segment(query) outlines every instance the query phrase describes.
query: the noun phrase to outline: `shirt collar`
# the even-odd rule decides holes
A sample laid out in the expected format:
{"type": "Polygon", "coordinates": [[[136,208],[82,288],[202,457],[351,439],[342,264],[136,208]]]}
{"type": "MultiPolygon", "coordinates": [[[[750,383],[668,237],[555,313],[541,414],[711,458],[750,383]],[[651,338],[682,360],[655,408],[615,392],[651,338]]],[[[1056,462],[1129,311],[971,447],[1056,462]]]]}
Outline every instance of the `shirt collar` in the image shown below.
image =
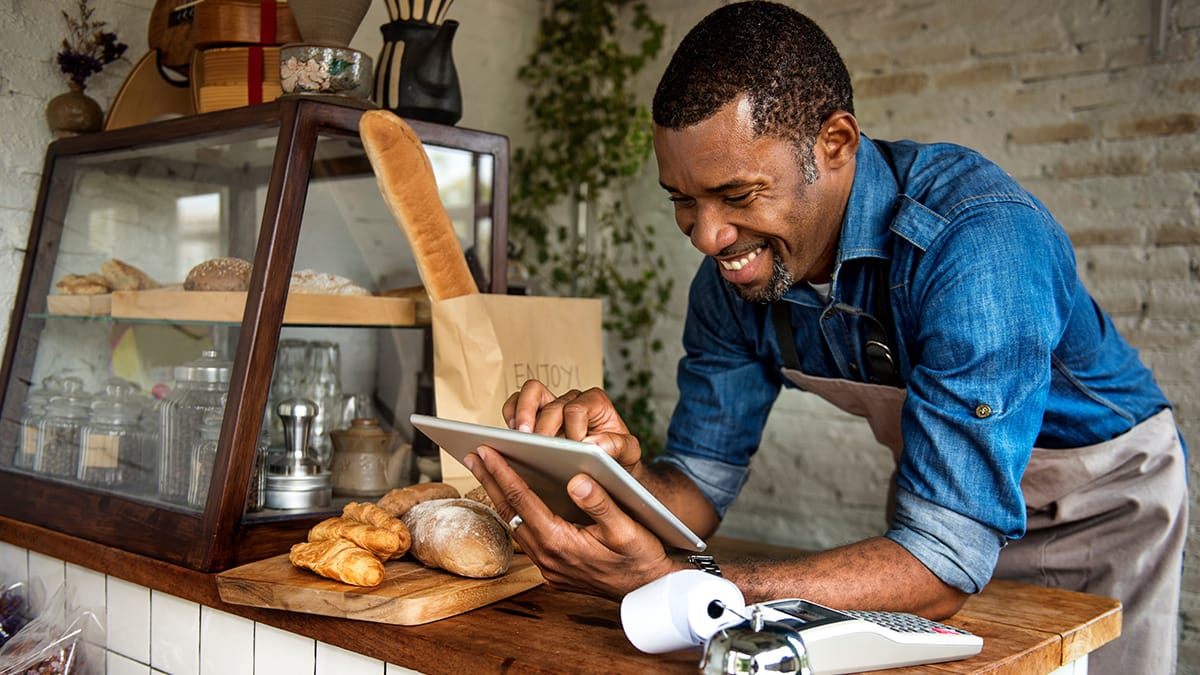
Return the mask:
{"type": "Polygon", "coordinates": [[[836,267],[849,260],[867,257],[887,259],[890,254],[890,225],[900,193],[895,173],[875,142],[862,135],[856,155],[855,175],[842,226],[836,267]]]}
{"type": "MultiPolygon", "coordinates": [[[[843,221],[834,273],[833,287],[837,296],[839,270],[846,261],[865,258],[886,259],[890,257],[890,226],[900,192],[895,173],[875,142],[863,135],[856,153],[855,175],[843,221]]],[[[807,284],[795,284],[784,297],[803,305],[812,305],[819,297],[807,284]]]]}

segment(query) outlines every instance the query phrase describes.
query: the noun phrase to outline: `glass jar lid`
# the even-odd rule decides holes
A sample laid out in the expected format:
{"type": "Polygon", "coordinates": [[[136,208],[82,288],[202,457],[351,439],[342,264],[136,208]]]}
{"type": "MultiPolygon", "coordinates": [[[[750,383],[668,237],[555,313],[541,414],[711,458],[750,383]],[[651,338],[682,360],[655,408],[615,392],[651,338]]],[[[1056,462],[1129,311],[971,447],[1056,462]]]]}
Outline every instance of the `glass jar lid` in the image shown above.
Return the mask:
{"type": "Polygon", "coordinates": [[[199,358],[174,368],[174,375],[177,382],[227,383],[230,379],[232,368],[232,362],[220,358],[217,350],[204,350],[199,358]]]}

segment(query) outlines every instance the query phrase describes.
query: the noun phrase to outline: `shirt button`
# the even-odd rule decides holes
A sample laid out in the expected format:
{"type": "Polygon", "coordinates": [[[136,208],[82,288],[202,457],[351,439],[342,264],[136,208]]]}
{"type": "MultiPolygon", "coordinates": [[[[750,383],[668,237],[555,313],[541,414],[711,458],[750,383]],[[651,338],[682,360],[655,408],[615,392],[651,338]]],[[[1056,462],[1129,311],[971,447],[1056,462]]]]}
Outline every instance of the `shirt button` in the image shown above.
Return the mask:
{"type": "Polygon", "coordinates": [[[989,417],[992,413],[992,409],[989,404],[982,403],[976,406],[974,413],[976,417],[982,419],[989,417]]]}

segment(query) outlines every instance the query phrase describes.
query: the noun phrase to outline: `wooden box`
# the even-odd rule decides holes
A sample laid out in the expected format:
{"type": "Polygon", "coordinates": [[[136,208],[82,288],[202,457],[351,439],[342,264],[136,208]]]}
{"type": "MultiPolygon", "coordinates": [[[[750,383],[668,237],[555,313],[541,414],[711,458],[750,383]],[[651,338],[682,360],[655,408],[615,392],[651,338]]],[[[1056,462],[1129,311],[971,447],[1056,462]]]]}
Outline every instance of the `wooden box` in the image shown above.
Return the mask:
{"type": "Polygon", "coordinates": [[[196,49],[213,45],[250,44],[279,45],[294,42],[302,42],[300,31],[286,2],[240,2],[224,0],[206,0],[196,6],[193,30],[193,42],[196,49]],[[262,21],[265,12],[270,10],[274,8],[275,16],[273,31],[269,22],[262,21]]]}
{"type": "Polygon", "coordinates": [[[221,110],[272,101],[282,93],[280,78],[280,48],[270,46],[248,46],[199,49],[193,52],[190,80],[194,110],[199,113],[221,110]],[[252,81],[260,82],[256,97],[252,81]]]}

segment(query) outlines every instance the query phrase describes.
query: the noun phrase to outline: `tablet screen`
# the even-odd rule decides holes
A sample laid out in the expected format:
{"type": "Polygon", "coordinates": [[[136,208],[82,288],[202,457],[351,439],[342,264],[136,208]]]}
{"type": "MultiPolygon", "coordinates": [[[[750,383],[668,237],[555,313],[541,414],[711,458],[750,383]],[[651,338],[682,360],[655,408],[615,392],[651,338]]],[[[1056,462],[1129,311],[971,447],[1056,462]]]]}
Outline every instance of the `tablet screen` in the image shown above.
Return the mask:
{"type": "Polygon", "coordinates": [[[569,522],[586,524],[592,521],[572,501],[566,490],[567,483],[574,475],[585,473],[595,479],[629,515],[655,533],[665,544],[689,551],[703,551],[707,545],[610,456],[597,446],[567,439],[415,414],[410,419],[415,426],[460,462],[482,444],[491,447],[503,455],[514,470],[547,505],[553,512],[569,522]]]}

